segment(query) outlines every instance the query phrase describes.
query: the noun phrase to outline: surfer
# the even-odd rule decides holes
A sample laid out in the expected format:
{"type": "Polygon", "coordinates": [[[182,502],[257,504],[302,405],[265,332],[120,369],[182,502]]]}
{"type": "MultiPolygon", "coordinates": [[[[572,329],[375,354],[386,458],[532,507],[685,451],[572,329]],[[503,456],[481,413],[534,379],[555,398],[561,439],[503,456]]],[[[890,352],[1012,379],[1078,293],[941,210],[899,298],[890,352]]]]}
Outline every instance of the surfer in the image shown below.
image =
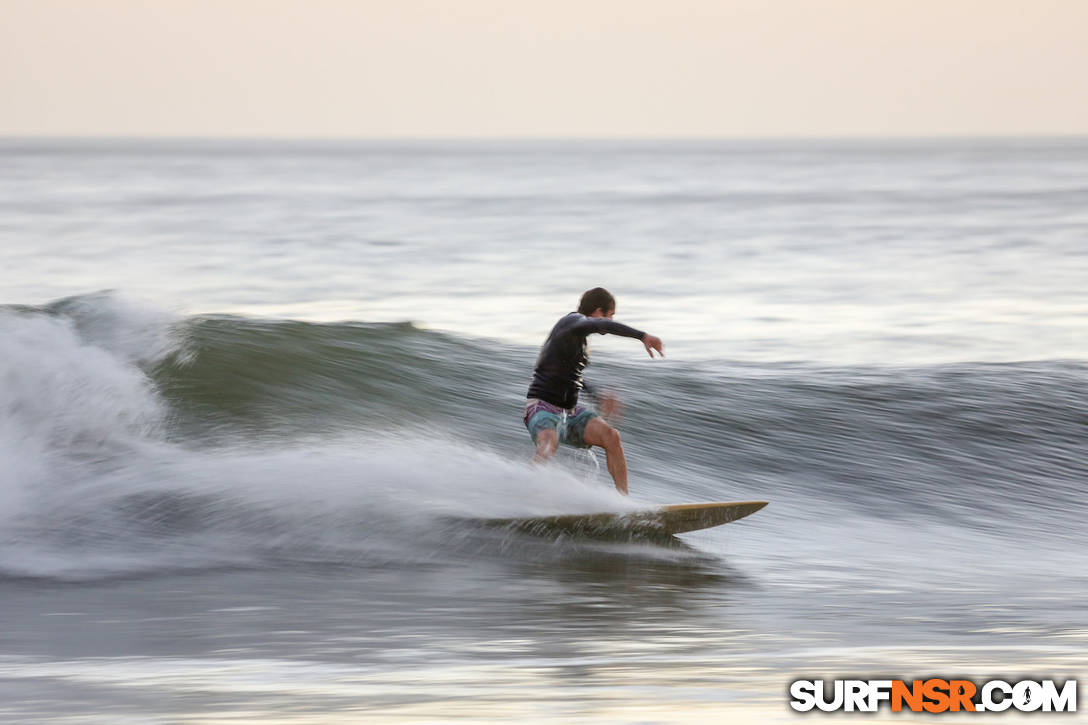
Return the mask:
{"type": "Polygon", "coordinates": [[[592,333],[618,335],[639,339],[652,359],[655,351],[663,357],[663,345],[661,339],[613,320],[616,299],[606,290],[599,287],[587,291],[582,295],[577,312],[568,313],[556,323],[542,347],[537,360],[524,411],[523,420],[536,446],[534,462],[545,462],[553,456],[560,442],[579,448],[600,447],[605,450],[608,470],[618,491],[625,495],[628,491],[626,462],[619,434],[594,411],[578,403],[579,392],[583,390],[595,398],[604,416],[610,415],[617,409],[618,401],[611,395],[596,396],[583,380],[583,372],[588,362],[587,336],[592,333]]]}

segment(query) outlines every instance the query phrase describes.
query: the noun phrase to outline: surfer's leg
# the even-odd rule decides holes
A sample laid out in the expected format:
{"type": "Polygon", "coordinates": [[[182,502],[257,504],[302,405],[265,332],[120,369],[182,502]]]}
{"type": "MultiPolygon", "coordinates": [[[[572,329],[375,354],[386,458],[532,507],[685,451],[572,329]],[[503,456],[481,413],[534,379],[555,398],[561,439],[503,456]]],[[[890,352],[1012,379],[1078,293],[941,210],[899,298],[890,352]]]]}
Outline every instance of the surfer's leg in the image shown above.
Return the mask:
{"type": "Polygon", "coordinates": [[[549,429],[543,429],[538,432],[536,439],[536,452],[532,459],[534,463],[543,463],[547,461],[555,454],[558,444],[558,433],[556,429],[551,428],[549,429]]]}
{"type": "Polygon", "coordinates": [[[586,443],[604,448],[606,455],[607,467],[617,489],[624,495],[628,494],[626,461],[619,433],[599,417],[595,417],[586,424],[583,438],[586,443]]]}
{"type": "Polygon", "coordinates": [[[533,459],[533,463],[544,463],[554,455],[559,442],[559,434],[558,430],[561,420],[562,411],[557,407],[536,399],[529,399],[526,404],[523,419],[525,425],[536,446],[536,450],[533,459]]]}

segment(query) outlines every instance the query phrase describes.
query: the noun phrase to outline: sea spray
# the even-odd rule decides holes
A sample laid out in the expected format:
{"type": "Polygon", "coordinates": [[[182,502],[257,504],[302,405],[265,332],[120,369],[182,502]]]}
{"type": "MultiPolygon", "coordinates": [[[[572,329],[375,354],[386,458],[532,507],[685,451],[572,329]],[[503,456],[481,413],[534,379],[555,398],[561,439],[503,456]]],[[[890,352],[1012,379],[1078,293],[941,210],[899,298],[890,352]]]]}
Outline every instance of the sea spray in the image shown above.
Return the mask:
{"type": "MultiPolygon", "coordinates": [[[[176,321],[144,310],[130,316],[110,296],[96,296],[39,310],[9,309],[0,313],[4,386],[0,446],[4,461],[0,483],[0,537],[5,543],[0,573],[80,578],[214,566],[262,566],[271,558],[350,562],[428,557],[444,546],[439,538],[426,539],[439,521],[594,510],[617,510],[634,506],[607,486],[577,477],[562,467],[532,468],[524,457],[511,461],[487,446],[475,446],[440,429],[402,426],[397,430],[342,426],[334,436],[305,435],[290,443],[257,434],[242,441],[233,436],[216,444],[176,435],[176,416],[149,372],[167,366],[178,376],[200,360],[177,345],[176,321]]],[[[244,333],[228,343],[246,347],[244,333]]],[[[208,427],[222,426],[213,414],[208,427]]],[[[297,380],[303,390],[314,381],[297,380]]]]}

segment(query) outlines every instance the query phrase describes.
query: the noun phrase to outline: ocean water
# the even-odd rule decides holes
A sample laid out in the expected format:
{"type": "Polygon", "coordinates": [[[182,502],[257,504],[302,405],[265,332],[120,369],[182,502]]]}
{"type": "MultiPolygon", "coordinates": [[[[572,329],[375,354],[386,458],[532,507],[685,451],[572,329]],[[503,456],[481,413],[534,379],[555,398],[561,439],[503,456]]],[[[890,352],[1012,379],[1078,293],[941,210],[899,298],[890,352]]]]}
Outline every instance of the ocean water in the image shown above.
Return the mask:
{"type": "Polygon", "coordinates": [[[123,141],[7,139],[0,147],[0,720],[19,723],[627,722],[793,722],[786,689],[793,679],[951,676],[1062,679],[1088,676],[1088,141],[1084,139],[734,142],[453,142],[123,141]],[[631,339],[596,337],[587,378],[620,395],[632,496],[613,491],[601,456],[567,450],[538,469],[519,414],[538,346],[555,320],[596,284],[616,293],[617,319],[663,337],[667,358],[653,360],[631,339]],[[663,502],[767,499],[755,516],[667,544],[539,538],[477,526],[471,518],[634,509],[663,502]]]}

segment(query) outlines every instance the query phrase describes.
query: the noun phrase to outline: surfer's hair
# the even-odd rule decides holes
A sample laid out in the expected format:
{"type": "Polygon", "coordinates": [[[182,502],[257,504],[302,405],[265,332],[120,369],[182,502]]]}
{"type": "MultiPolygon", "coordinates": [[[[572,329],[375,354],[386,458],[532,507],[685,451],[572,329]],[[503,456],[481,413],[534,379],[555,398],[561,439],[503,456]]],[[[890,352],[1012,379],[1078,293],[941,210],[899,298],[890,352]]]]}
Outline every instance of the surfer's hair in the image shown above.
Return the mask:
{"type": "Polygon", "coordinates": [[[599,308],[606,313],[615,310],[615,300],[612,294],[603,288],[599,287],[586,291],[582,296],[578,308],[578,312],[584,315],[589,316],[599,308]]]}

